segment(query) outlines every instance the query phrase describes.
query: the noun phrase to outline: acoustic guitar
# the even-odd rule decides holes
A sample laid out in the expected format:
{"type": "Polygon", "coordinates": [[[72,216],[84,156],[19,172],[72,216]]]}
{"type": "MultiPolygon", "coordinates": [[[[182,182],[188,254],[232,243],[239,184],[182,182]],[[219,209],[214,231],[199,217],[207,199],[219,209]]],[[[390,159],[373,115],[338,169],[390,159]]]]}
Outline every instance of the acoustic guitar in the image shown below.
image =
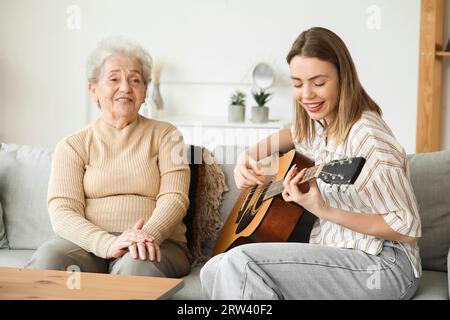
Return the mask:
{"type": "Polygon", "coordinates": [[[274,156],[271,163],[278,167],[275,174],[266,176],[263,185],[253,187],[242,191],[222,229],[213,251],[213,256],[222,253],[238,245],[256,242],[309,242],[310,233],[316,217],[294,202],[285,202],[281,195],[284,189],[283,181],[291,166],[297,164],[298,171],[307,168],[304,176],[299,183],[299,187],[302,192],[309,192],[309,180],[318,178],[330,185],[347,186],[355,182],[365,163],[365,159],[360,157],[337,160],[324,164],[314,166],[313,161],[297,152],[294,149],[280,156],[274,156]]]}

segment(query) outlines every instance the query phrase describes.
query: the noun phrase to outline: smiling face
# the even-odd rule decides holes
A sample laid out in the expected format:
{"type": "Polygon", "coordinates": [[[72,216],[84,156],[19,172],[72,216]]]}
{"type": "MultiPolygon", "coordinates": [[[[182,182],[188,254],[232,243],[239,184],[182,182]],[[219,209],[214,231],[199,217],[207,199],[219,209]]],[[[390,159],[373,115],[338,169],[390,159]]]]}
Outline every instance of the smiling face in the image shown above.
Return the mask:
{"type": "Polygon", "coordinates": [[[92,99],[100,104],[102,117],[106,122],[118,127],[123,127],[136,120],[140,108],[145,99],[147,87],[142,75],[142,68],[137,60],[123,55],[114,55],[106,60],[101,70],[96,83],[89,83],[89,91],[92,99]]]}
{"type": "Polygon", "coordinates": [[[309,116],[315,120],[320,120],[324,119],[329,123],[332,121],[337,110],[339,95],[339,81],[336,68],[332,63],[315,58],[311,58],[297,55],[293,57],[290,63],[290,70],[294,96],[299,105],[304,108],[309,116]]]}

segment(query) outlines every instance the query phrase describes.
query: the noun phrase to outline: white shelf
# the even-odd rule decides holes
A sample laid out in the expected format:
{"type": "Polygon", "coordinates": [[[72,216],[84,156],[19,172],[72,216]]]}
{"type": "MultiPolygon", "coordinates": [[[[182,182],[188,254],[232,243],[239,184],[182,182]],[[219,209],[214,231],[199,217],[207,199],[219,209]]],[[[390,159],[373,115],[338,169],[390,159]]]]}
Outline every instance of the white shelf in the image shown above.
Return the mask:
{"type": "Polygon", "coordinates": [[[240,128],[249,129],[253,128],[258,129],[280,129],[289,127],[292,123],[288,121],[278,120],[270,120],[266,123],[254,123],[248,120],[244,122],[229,122],[226,118],[222,117],[211,117],[177,116],[166,116],[158,120],[166,121],[175,125],[184,126],[201,126],[205,127],[226,128],[240,128]]]}
{"type": "Polygon", "coordinates": [[[227,145],[248,146],[253,144],[273,133],[281,129],[289,128],[291,124],[289,121],[283,121],[277,120],[264,123],[254,123],[247,121],[242,123],[232,122],[228,122],[226,118],[222,117],[167,116],[165,116],[158,119],[171,123],[177,127],[183,135],[185,143],[205,146],[211,149],[221,145],[227,145]]]}

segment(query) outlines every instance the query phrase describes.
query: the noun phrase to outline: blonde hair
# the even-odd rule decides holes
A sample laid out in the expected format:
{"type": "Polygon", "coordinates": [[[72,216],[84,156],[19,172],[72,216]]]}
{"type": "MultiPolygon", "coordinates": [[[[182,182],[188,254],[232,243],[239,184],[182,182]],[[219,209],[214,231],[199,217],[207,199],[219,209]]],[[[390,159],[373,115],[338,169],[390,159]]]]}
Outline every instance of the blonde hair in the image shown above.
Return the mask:
{"type": "Polygon", "coordinates": [[[147,86],[151,81],[153,62],[149,53],[138,43],[128,38],[119,36],[103,39],[89,56],[87,60],[87,76],[89,83],[97,83],[102,67],[107,59],[114,55],[119,54],[136,59],[140,65],[142,70],[142,75],[147,86]]]}
{"type": "MultiPolygon", "coordinates": [[[[355,66],[348,50],[341,38],[331,31],[327,29],[319,27],[314,27],[301,33],[294,42],[290,51],[286,59],[289,65],[294,56],[315,58],[332,63],[336,68],[338,74],[339,88],[339,94],[338,105],[336,109],[336,115],[333,122],[329,124],[318,122],[323,127],[327,137],[333,137],[337,143],[341,143],[345,141],[353,124],[360,119],[363,111],[370,110],[382,114],[380,107],[371,99],[362,86],[358,78],[355,66]]],[[[294,137],[296,141],[301,142],[305,139],[310,143],[315,137],[315,121],[309,117],[306,111],[295,101],[295,110],[294,137]]]]}

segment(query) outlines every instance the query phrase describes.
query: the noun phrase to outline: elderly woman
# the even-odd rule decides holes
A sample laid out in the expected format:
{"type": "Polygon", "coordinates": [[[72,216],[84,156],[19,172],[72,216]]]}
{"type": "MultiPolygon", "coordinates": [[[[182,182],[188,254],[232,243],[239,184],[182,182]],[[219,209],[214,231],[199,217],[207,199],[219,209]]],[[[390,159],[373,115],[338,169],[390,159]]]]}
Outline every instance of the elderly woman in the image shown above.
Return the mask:
{"type": "Polygon", "coordinates": [[[145,99],[148,86],[151,80],[152,61],[150,55],[139,45],[123,39],[112,38],[102,41],[88,60],[88,89],[91,97],[101,109],[101,117],[84,129],[62,140],[55,148],[48,191],[48,205],[52,226],[57,236],[43,244],[33,256],[27,267],[32,268],[65,270],[70,266],[76,265],[84,272],[93,272],[129,275],[172,277],[180,277],[190,272],[191,256],[187,248],[185,234],[186,228],[182,221],[188,207],[189,167],[174,155],[183,143],[181,135],[171,124],[141,117],[138,112],[145,99]]]}

